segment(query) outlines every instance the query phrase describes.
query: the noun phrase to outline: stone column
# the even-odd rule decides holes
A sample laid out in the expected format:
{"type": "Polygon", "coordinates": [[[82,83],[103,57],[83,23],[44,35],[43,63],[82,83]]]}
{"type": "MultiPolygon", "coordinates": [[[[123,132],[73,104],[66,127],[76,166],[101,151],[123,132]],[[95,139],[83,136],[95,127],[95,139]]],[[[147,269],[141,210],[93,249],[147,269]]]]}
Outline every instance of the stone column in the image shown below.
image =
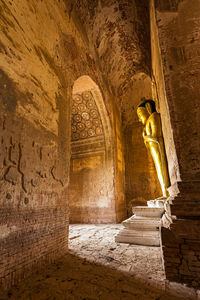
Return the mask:
{"type": "Polygon", "coordinates": [[[165,205],[165,213],[162,219],[162,226],[161,230],[162,240],[163,259],[167,279],[173,281],[185,283],[190,286],[196,287],[200,287],[200,168],[200,161],[199,157],[200,149],[200,121],[199,109],[200,87],[199,83],[200,69],[200,33],[199,29],[200,17],[200,2],[197,0],[187,0],[177,1],[161,0],[157,1],[151,0],[151,26],[152,60],[153,77],[155,81],[155,88],[157,100],[161,115],[171,183],[171,187],[169,188],[170,196],[165,205]]]}
{"type": "Polygon", "coordinates": [[[200,200],[199,202],[200,181],[185,181],[176,183],[170,187],[169,191],[171,196],[168,199],[165,204],[165,213],[162,219],[161,235],[162,239],[162,248],[164,259],[164,265],[167,279],[171,281],[183,282],[190,286],[196,287],[200,287],[200,200]]]}

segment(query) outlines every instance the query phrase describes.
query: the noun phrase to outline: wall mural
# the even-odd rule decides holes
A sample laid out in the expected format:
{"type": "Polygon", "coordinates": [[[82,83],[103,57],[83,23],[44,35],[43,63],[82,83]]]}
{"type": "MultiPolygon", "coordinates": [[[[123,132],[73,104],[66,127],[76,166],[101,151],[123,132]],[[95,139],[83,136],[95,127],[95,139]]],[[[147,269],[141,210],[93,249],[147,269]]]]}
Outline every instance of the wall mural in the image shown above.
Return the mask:
{"type": "Polygon", "coordinates": [[[92,93],[90,91],[86,91],[81,94],[77,94],[73,95],[72,108],[72,122],[71,120],[72,126],[72,133],[71,140],[74,141],[103,135],[103,128],[99,112],[92,93]]]}

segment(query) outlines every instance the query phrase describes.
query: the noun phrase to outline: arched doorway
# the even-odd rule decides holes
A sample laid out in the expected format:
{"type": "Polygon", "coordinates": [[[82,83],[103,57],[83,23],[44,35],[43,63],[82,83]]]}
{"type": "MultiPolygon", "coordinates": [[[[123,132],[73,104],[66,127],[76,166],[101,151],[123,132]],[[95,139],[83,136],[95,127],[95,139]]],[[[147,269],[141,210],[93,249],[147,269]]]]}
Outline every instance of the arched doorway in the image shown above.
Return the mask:
{"type": "Polygon", "coordinates": [[[113,153],[112,146],[112,137],[110,121],[105,107],[103,98],[99,88],[93,80],[88,76],[82,76],[75,81],[73,88],[72,101],[71,138],[71,157],[70,180],[69,198],[70,220],[71,223],[111,223],[116,222],[114,191],[113,153]]]}

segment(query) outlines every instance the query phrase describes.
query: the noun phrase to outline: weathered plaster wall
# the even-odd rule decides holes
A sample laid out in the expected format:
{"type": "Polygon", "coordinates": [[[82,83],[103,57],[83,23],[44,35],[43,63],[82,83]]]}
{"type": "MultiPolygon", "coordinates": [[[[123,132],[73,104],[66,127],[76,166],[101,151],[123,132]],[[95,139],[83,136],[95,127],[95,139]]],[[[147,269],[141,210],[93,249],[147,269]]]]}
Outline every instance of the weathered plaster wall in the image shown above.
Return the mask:
{"type": "Polygon", "coordinates": [[[1,207],[0,254],[1,259],[0,272],[1,283],[5,287],[14,283],[40,265],[44,261],[50,261],[67,250],[68,214],[68,206],[67,189],[69,178],[70,138],[70,118],[72,87],[75,80],[81,75],[88,74],[102,87],[107,98],[107,110],[111,111],[111,106],[106,89],[105,83],[102,79],[94,60],[88,48],[88,40],[84,30],[74,12],[65,1],[55,1],[18,0],[7,2],[1,0],[0,7],[1,43],[0,48],[0,117],[1,125],[0,180],[1,207]]]}
{"type": "Polygon", "coordinates": [[[82,157],[74,157],[71,162],[70,195],[70,222],[73,223],[111,223],[115,222],[115,212],[111,206],[111,202],[107,196],[109,192],[107,189],[106,179],[104,175],[105,163],[105,155],[99,153],[95,155],[95,144],[93,144],[90,150],[91,152],[90,156],[86,154],[82,157]]]}

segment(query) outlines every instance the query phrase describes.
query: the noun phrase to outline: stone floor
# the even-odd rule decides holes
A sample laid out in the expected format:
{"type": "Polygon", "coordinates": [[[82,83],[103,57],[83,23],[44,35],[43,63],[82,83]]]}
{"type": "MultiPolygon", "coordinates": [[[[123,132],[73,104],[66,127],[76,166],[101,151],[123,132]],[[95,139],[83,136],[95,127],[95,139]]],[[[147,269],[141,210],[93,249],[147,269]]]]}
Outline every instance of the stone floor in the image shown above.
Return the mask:
{"type": "Polygon", "coordinates": [[[134,278],[159,288],[164,288],[164,272],[162,266],[160,247],[150,247],[126,244],[116,243],[114,238],[117,233],[123,228],[121,224],[117,224],[113,225],[74,225],[70,226],[69,239],[69,246],[70,252],[79,257],[84,258],[91,262],[97,263],[108,267],[114,269],[134,275],[134,278]]]}
{"type": "Polygon", "coordinates": [[[159,247],[147,247],[115,243],[114,237],[122,227],[121,225],[71,225],[69,239],[69,253],[58,260],[53,264],[48,266],[42,271],[25,280],[18,285],[14,287],[5,295],[0,293],[0,299],[10,299],[14,300],[18,299],[29,300],[93,300],[105,300],[152,299],[156,300],[189,299],[198,299],[194,290],[188,289],[181,285],[171,284],[165,285],[164,274],[162,267],[160,251],[159,247]]]}

